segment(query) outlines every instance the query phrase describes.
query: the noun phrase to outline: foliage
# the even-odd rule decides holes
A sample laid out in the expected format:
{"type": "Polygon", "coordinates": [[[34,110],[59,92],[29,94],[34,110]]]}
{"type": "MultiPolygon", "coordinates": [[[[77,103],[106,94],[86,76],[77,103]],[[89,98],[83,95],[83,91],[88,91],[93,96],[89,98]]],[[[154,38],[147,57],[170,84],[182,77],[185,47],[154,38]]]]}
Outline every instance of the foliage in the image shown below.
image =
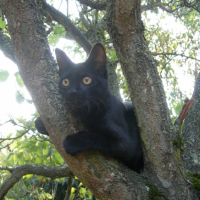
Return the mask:
{"type": "Polygon", "coordinates": [[[38,114],[34,114],[32,119],[29,121],[23,118],[16,119],[16,120],[11,123],[14,124],[16,128],[16,133],[15,135],[11,134],[6,137],[7,138],[2,139],[1,147],[7,147],[7,149],[4,154],[5,155],[5,159],[0,162],[1,165],[10,166],[16,166],[29,163],[47,165],[60,166],[63,164],[63,160],[61,156],[59,155],[54,146],[49,140],[49,139],[39,135],[40,134],[36,134],[34,126],[34,120],[38,114]],[[16,139],[11,140],[11,136],[16,139]]]}
{"type": "Polygon", "coordinates": [[[192,185],[198,196],[199,198],[200,196],[200,174],[198,173],[190,173],[189,171],[190,180],[191,178],[192,185]]]}
{"type": "MultiPolygon", "coordinates": [[[[33,200],[37,199],[40,200],[49,199],[60,200],[64,200],[68,186],[68,181],[66,178],[53,180],[48,179],[43,177],[32,175],[30,176],[25,176],[18,184],[13,187],[12,192],[9,192],[7,196],[9,197],[4,200],[12,199],[10,198],[15,198],[13,194],[17,193],[21,200],[33,200]],[[19,187],[21,187],[21,190],[19,190],[19,187]]],[[[98,200],[77,178],[72,180],[74,181],[73,182],[71,191],[70,200],[80,199],[81,200],[98,200]]]]}
{"type": "Polygon", "coordinates": [[[152,183],[146,182],[146,184],[149,189],[148,188],[149,192],[149,199],[152,200],[161,200],[162,199],[167,200],[168,198],[159,191],[152,183]]]}
{"type": "MultiPolygon", "coordinates": [[[[15,135],[10,134],[1,142],[0,147],[1,148],[5,147],[3,152],[0,151],[0,166],[4,166],[11,167],[19,166],[25,164],[38,164],[48,166],[63,166],[64,164],[62,157],[59,155],[54,146],[49,140],[47,136],[36,133],[34,126],[34,120],[38,115],[36,112],[30,122],[23,118],[16,119],[10,123],[14,125],[18,128],[15,135]],[[11,140],[11,136],[18,139],[11,140]]],[[[8,194],[6,199],[10,199],[15,198],[13,194],[17,194],[18,197],[23,196],[19,199],[29,200],[34,199],[52,199],[57,200],[64,199],[66,192],[68,184],[66,178],[58,180],[50,180],[44,177],[33,175],[25,175],[20,182],[16,184],[8,194]]],[[[76,178],[73,182],[72,186],[70,199],[96,199],[90,191],[76,178]]],[[[10,176],[8,171],[1,171],[0,176],[0,186],[6,178],[10,176]]]]}
{"type": "MultiPolygon", "coordinates": [[[[163,10],[158,9],[156,14],[151,10],[143,13],[143,20],[145,24],[145,38],[147,39],[151,53],[154,55],[158,62],[158,70],[163,82],[165,88],[166,94],[171,116],[177,116],[180,112],[184,99],[192,94],[192,90],[188,87],[190,83],[194,82],[200,68],[200,63],[197,55],[199,55],[199,42],[200,40],[198,32],[199,28],[199,14],[196,10],[191,10],[185,16],[180,15],[175,18],[172,16],[178,14],[172,12],[172,14],[161,11],[163,10]],[[188,86],[185,83],[185,79],[187,79],[188,86]]],[[[177,10],[177,12],[186,13],[187,9],[181,7],[181,10],[177,10]]],[[[176,9],[175,5],[173,5],[173,9],[176,9]]],[[[175,3],[172,0],[171,4],[175,3]]],[[[191,86],[191,88],[193,87],[192,83],[191,86]]]]}
{"type": "Polygon", "coordinates": [[[180,132],[178,131],[176,131],[176,135],[175,138],[172,143],[173,143],[173,145],[180,149],[183,153],[184,151],[184,141],[182,137],[180,132]]]}
{"type": "Polygon", "coordinates": [[[6,25],[6,24],[5,20],[2,20],[2,17],[0,17],[0,29],[5,29],[6,25]]]}
{"type": "Polygon", "coordinates": [[[61,26],[62,25],[57,24],[53,27],[53,31],[48,35],[48,40],[50,45],[54,46],[59,42],[60,38],[65,37],[66,33],[65,29],[61,26]]]}

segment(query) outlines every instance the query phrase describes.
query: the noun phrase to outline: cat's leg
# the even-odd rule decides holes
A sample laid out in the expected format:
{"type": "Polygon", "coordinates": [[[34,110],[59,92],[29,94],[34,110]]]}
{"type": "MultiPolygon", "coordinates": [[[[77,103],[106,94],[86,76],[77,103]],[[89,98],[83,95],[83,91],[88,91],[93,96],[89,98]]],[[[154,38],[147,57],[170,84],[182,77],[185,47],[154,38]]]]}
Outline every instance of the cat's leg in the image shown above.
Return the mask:
{"type": "Polygon", "coordinates": [[[35,127],[39,133],[46,135],[49,135],[40,117],[38,117],[35,121],[35,127]]]}
{"type": "Polygon", "coordinates": [[[131,169],[137,172],[138,173],[142,172],[143,168],[143,157],[141,149],[138,145],[136,141],[131,141],[128,138],[124,137],[120,139],[121,138],[114,137],[107,132],[108,133],[103,134],[91,133],[84,131],[80,131],[80,132],[73,134],[68,135],[64,141],[63,143],[65,151],[69,154],[73,156],[81,152],[89,150],[95,150],[100,152],[104,154],[104,155],[108,155],[119,160],[120,160],[131,169]]]}
{"type": "Polygon", "coordinates": [[[85,131],[80,131],[80,132],[73,134],[68,135],[64,141],[63,144],[66,152],[69,154],[73,156],[77,154],[78,153],[89,150],[95,150],[107,155],[109,155],[116,158],[125,157],[125,155],[129,154],[129,151],[131,151],[131,148],[130,139],[125,137],[118,137],[121,135],[118,133],[114,133],[110,131],[104,131],[101,133],[92,133],[85,131]]]}

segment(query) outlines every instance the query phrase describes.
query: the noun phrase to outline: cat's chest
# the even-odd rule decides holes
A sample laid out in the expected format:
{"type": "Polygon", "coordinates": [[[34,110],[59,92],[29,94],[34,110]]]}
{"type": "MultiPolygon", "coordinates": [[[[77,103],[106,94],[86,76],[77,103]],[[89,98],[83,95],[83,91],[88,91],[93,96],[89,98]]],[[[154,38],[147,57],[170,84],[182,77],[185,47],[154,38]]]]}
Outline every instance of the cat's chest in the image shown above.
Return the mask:
{"type": "Polygon", "coordinates": [[[107,127],[107,122],[105,116],[93,115],[94,116],[89,116],[83,119],[82,118],[82,123],[85,125],[88,130],[93,131],[98,131],[102,130],[106,125],[107,127]]]}

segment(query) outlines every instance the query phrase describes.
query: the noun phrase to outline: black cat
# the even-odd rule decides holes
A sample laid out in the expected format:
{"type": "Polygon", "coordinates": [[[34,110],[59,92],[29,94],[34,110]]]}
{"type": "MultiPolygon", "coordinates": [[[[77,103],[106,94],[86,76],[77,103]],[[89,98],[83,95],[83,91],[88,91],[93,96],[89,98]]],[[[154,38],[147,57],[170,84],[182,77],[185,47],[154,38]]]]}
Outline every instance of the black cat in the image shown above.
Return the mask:
{"type": "MultiPolygon", "coordinates": [[[[108,78],[106,64],[106,54],[103,46],[99,43],[93,47],[89,56],[85,62],[76,64],[72,62],[62,50],[56,48],[56,55],[59,71],[60,80],[59,85],[60,91],[69,107],[71,107],[75,113],[79,114],[82,122],[87,129],[79,132],[68,135],[67,136],[63,144],[66,152],[72,156],[77,154],[77,153],[89,150],[96,150],[102,153],[113,157],[124,162],[127,166],[138,173],[140,173],[143,169],[143,155],[140,142],[139,127],[138,127],[132,104],[128,102],[123,103],[110,93],[108,86],[108,78]]],[[[48,134],[40,118],[36,120],[36,127],[38,131],[44,134],[48,134]]]]}

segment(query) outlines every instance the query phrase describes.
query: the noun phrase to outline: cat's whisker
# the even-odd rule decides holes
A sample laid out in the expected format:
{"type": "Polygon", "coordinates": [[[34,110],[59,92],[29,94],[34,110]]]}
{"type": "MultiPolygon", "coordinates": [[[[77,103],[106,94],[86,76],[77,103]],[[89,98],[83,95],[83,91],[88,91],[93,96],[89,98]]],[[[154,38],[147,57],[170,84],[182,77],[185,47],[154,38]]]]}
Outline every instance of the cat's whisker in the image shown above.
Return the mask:
{"type": "Polygon", "coordinates": [[[103,104],[107,112],[107,108],[105,103],[100,99],[96,97],[92,96],[90,97],[95,98],[103,104]]]}
{"type": "Polygon", "coordinates": [[[98,106],[98,109],[96,114],[98,114],[99,110],[101,110],[99,104],[99,103],[92,99],[94,97],[91,96],[87,98],[98,106]]]}
{"type": "Polygon", "coordinates": [[[87,107],[87,113],[85,117],[82,119],[85,119],[88,115],[91,109],[90,103],[88,102],[86,103],[87,107]]]}

